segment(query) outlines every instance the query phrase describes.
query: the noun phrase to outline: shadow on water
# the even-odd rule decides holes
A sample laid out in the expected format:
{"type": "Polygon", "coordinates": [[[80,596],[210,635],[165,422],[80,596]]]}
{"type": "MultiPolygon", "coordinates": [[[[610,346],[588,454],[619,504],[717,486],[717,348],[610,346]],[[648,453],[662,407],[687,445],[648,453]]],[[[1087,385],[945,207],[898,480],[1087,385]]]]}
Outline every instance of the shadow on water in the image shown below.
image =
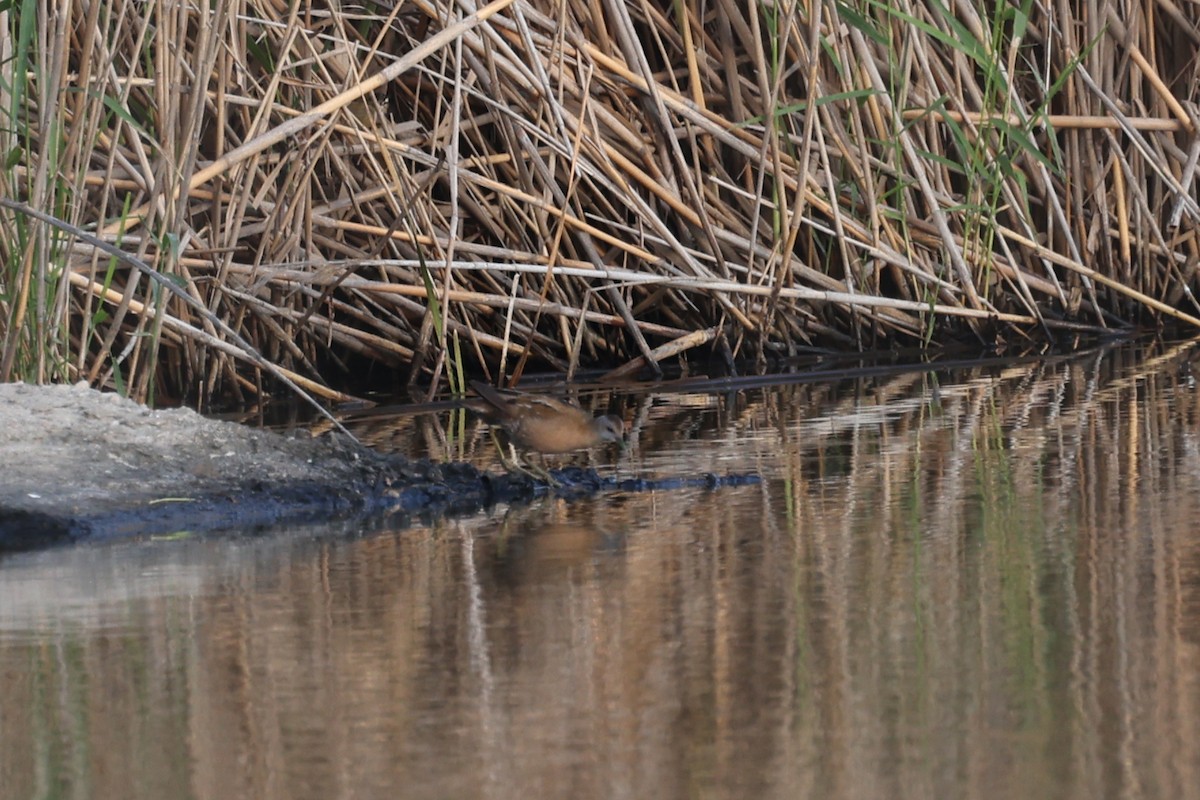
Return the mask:
{"type": "MultiPolygon", "coordinates": [[[[344,534],[309,530],[251,539],[210,539],[93,546],[14,556],[0,561],[0,779],[6,798],[69,794],[97,797],[841,797],[1183,797],[1200,785],[1200,539],[1200,401],[1187,350],[1111,350],[1051,362],[889,375],[708,394],[669,391],[627,398],[635,445],[611,468],[623,475],[759,472],[761,485],[612,495],[571,502],[552,499],[420,527],[344,534]]],[[[417,454],[462,455],[489,464],[495,452],[471,422],[443,415],[363,422],[357,433],[417,454]]]]}

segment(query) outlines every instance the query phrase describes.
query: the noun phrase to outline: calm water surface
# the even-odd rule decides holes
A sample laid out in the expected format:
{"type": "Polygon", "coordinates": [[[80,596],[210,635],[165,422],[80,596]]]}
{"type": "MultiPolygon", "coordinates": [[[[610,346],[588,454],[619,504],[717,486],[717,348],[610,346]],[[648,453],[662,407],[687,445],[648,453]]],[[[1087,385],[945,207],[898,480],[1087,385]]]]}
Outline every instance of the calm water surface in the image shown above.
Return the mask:
{"type": "MultiPolygon", "coordinates": [[[[121,798],[628,797],[1013,798],[1196,797],[1200,779],[1200,401],[1182,349],[1107,352],[1051,363],[792,385],[738,393],[603,398],[635,424],[635,446],[613,467],[624,475],[758,471],[761,486],[609,496],[569,503],[549,499],[465,518],[368,530],[298,530],[246,537],[127,542],[0,557],[0,796],[121,798]]],[[[362,421],[359,432],[378,444],[490,462],[494,453],[473,427],[444,416],[362,421]]]]}

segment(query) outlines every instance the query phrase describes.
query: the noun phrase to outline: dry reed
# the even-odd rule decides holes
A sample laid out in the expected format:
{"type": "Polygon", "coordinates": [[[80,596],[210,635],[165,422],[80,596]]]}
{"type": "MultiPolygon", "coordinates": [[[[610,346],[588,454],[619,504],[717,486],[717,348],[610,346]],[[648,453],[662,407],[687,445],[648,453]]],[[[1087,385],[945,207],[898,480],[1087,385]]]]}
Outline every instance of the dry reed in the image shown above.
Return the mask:
{"type": "Polygon", "coordinates": [[[421,383],[459,382],[466,368],[517,375],[531,362],[571,373],[584,364],[607,364],[624,375],[703,346],[757,361],[814,348],[1036,340],[1172,320],[1200,327],[1197,301],[1196,102],[1200,13],[1194,7],[1135,2],[1122,18],[1111,6],[1074,17],[1063,7],[854,2],[846,5],[499,0],[483,6],[439,0],[372,6],[217,1],[211,4],[18,0],[0,9],[0,196],[10,199],[0,216],[0,379],[84,380],[148,398],[258,395],[264,360],[328,397],[372,363],[421,383]],[[69,231],[72,224],[150,266],[165,282],[69,231]],[[58,228],[22,212],[25,207],[63,221],[58,228]]]}

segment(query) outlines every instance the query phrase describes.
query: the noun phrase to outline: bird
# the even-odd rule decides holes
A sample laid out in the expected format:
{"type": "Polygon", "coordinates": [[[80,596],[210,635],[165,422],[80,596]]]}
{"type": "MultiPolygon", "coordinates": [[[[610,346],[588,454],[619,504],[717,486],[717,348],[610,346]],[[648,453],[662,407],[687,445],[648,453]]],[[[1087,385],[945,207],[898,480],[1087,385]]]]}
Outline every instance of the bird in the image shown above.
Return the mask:
{"type": "Polygon", "coordinates": [[[591,448],[607,442],[624,443],[624,422],[620,416],[606,415],[596,417],[574,404],[547,396],[523,394],[503,394],[482,381],[471,381],[471,387],[483,401],[483,406],[474,406],[488,421],[505,429],[512,443],[524,449],[544,454],[560,454],[591,448]]]}

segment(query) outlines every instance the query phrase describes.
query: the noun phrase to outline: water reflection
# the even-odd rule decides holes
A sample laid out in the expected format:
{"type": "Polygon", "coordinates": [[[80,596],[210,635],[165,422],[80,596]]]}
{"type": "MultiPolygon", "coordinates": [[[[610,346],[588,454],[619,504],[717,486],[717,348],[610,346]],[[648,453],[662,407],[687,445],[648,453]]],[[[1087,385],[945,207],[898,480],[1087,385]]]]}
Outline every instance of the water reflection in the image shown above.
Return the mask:
{"type": "MultiPolygon", "coordinates": [[[[1200,403],[1177,354],[1100,353],[1084,358],[936,375],[912,374],[712,396],[661,394],[630,408],[639,443],[617,469],[647,473],[758,471],[767,479],[760,486],[612,496],[571,503],[551,500],[408,529],[340,533],[300,531],[260,538],[138,543],[20,555],[0,561],[0,783],[6,796],[327,798],[357,796],[1095,797],[1186,796],[1198,782],[1200,544],[1191,533],[1200,508],[1200,403]]],[[[451,436],[445,419],[410,424],[427,447],[454,447],[485,461],[492,456],[466,430],[451,436]]]]}

